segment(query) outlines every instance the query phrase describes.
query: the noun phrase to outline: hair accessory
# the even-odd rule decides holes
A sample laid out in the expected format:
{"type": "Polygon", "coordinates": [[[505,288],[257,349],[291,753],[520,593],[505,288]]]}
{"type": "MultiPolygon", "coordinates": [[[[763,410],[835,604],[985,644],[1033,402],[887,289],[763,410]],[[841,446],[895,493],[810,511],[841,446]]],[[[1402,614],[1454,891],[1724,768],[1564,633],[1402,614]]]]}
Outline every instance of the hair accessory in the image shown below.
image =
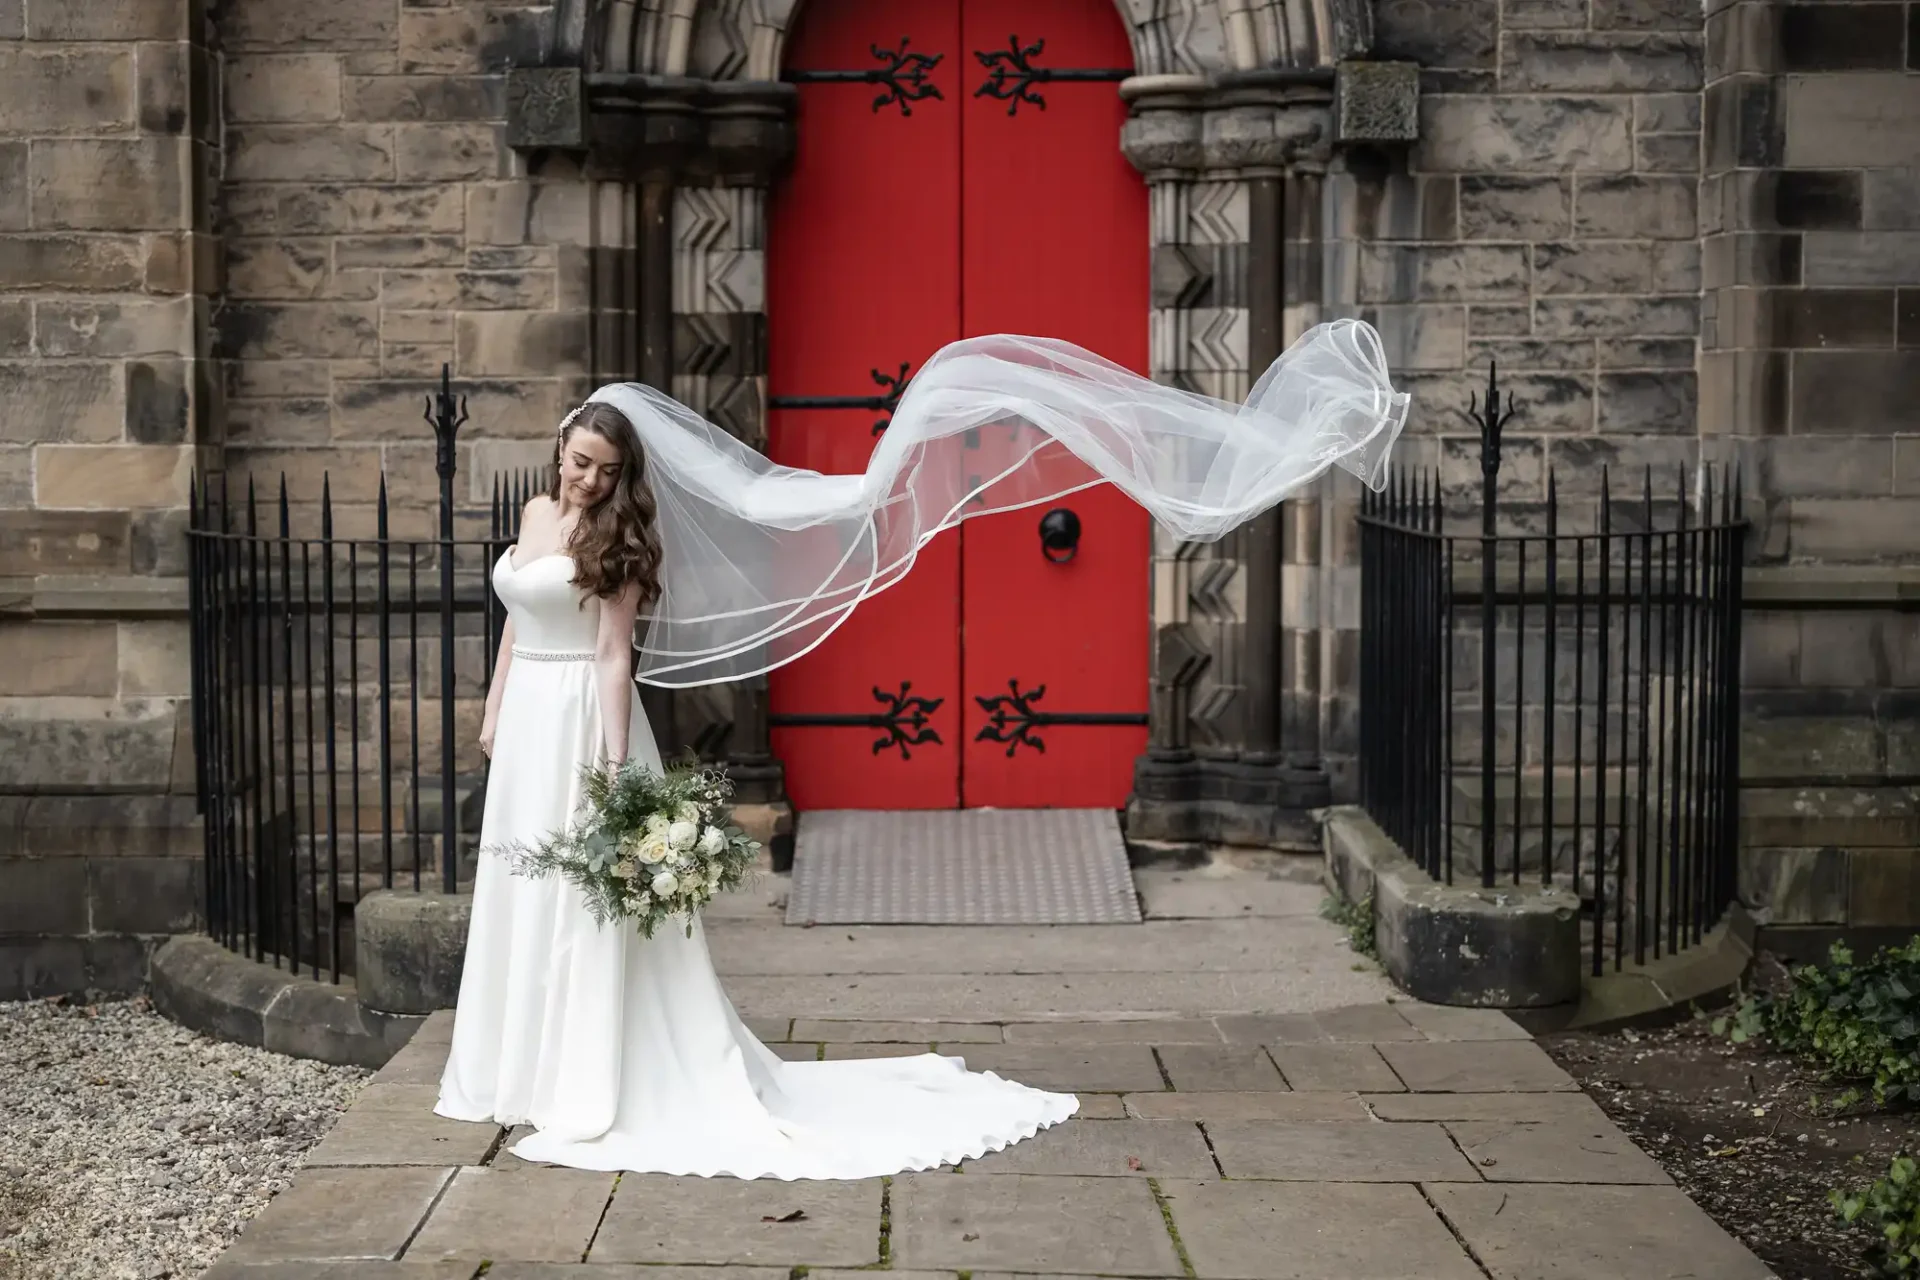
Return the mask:
{"type": "Polygon", "coordinates": [[[572,424],[587,408],[587,404],[583,403],[570,411],[561,420],[556,432],[557,438],[564,439],[569,428],[572,424]]]}

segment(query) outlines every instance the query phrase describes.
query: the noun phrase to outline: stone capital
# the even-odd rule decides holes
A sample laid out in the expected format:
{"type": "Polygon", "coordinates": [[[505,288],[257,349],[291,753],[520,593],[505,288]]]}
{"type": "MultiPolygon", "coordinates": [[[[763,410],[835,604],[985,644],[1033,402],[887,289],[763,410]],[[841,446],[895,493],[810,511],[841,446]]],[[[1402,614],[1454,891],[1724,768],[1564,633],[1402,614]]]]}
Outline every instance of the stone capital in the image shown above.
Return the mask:
{"type": "Polygon", "coordinates": [[[1188,76],[1136,77],[1120,86],[1131,112],[1122,133],[1122,147],[1131,162],[1150,180],[1278,176],[1296,167],[1323,165],[1332,142],[1332,77],[1325,69],[1232,72],[1210,77],[1188,76]]]}
{"type": "Polygon", "coordinates": [[[587,176],[609,180],[677,185],[770,185],[793,154],[794,87],[780,82],[732,82],[634,74],[592,74],[572,68],[531,68],[509,75],[509,143],[517,148],[582,151],[587,176]]]}

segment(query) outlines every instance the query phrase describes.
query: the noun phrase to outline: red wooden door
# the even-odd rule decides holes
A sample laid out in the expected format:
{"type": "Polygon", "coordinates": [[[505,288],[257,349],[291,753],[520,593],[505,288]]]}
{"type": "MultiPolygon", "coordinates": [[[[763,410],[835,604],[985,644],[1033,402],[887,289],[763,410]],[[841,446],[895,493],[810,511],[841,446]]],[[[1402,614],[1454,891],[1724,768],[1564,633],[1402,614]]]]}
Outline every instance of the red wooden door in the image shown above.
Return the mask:
{"type": "MultiPolygon", "coordinates": [[[[768,255],[770,451],[778,461],[836,473],[863,470],[885,410],[856,402],[885,393],[873,375],[917,369],[936,348],[959,336],[1000,331],[1065,337],[1144,372],[1149,303],[1146,190],[1117,147],[1125,112],[1110,81],[1037,81],[1021,103],[977,92],[990,73],[974,53],[1045,41],[1028,66],[1125,69],[1132,54],[1111,0],[813,0],[789,44],[786,66],[801,95],[796,161],[770,209],[768,255]],[[878,84],[817,76],[902,63],[903,104],[878,84]],[[932,65],[904,60],[911,53],[939,57],[932,65]]],[[[1118,492],[1101,487],[1065,500],[1083,528],[1074,559],[1057,565],[1041,554],[1038,509],[976,519],[930,543],[907,579],[865,604],[822,645],[770,676],[774,751],[783,761],[796,808],[1121,807],[1146,733],[1148,520],[1118,492]]]]}
{"type": "MultiPolygon", "coordinates": [[[[1056,504],[1077,516],[1082,533],[1072,559],[1057,564],[1043,554],[1038,528],[1046,507],[969,520],[962,528],[963,683],[966,688],[962,798],[967,807],[1123,807],[1129,794],[1134,760],[1145,749],[1148,688],[1150,522],[1143,510],[1109,485],[1073,494],[1056,504]]],[[[968,334],[1011,332],[1067,339],[1143,374],[1147,371],[1150,298],[1147,201],[1144,183],[1117,145],[1127,112],[1110,81],[1050,81],[1032,86],[1045,105],[968,94],[962,129],[962,325],[968,334]]],[[[1005,50],[1045,43],[1025,61],[1035,67],[1094,70],[1130,67],[1130,43],[1112,0],[965,0],[961,34],[968,50],[1005,50]]]]}

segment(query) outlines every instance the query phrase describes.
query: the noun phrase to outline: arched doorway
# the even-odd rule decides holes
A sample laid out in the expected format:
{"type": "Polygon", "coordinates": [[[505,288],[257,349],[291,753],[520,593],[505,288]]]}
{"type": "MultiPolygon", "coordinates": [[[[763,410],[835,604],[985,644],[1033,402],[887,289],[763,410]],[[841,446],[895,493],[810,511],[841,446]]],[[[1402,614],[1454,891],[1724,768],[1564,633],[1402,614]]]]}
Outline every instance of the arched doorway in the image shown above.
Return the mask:
{"type": "MultiPolygon", "coordinates": [[[[786,75],[800,84],[798,142],[792,171],[773,195],[768,234],[769,448],[777,461],[836,473],[861,470],[885,421],[891,384],[947,341],[984,332],[1026,332],[1071,339],[1144,374],[1148,370],[1149,266],[1147,188],[1118,147],[1126,112],[1113,87],[1132,64],[1128,35],[1110,0],[813,0],[788,43],[786,75]]],[[[1147,733],[1149,522],[1118,492],[1102,487],[1067,500],[1081,533],[1071,560],[1043,553],[1039,510],[973,520],[926,547],[912,575],[863,607],[823,646],[771,676],[772,741],[797,808],[1122,807],[1147,733]]]]}

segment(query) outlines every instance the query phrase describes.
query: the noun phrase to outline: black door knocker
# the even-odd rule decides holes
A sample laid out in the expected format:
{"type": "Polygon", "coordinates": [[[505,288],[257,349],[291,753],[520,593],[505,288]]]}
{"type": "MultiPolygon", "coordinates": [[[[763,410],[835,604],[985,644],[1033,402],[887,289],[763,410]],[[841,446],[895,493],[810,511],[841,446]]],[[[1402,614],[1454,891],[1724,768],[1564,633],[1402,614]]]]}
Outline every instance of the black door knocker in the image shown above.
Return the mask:
{"type": "Polygon", "coordinates": [[[1074,559],[1082,530],[1081,521],[1074,511],[1064,508],[1056,508],[1046,512],[1040,520],[1039,531],[1043,554],[1051,563],[1062,564],[1074,559]]]}

